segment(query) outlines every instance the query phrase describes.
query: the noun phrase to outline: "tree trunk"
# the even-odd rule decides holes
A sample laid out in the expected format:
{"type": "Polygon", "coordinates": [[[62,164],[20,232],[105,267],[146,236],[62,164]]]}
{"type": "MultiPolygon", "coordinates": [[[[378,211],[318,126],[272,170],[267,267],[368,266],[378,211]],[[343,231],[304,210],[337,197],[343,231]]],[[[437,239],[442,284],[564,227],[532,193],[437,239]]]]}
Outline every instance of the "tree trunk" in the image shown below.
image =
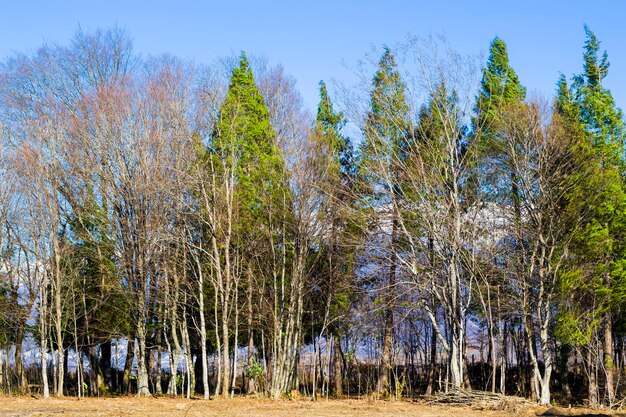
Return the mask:
{"type": "Polygon", "coordinates": [[[453,335],[450,345],[451,345],[449,365],[450,371],[451,383],[453,388],[461,388],[463,381],[462,369],[463,367],[461,362],[462,354],[462,348],[461,343],[462,339],[455,334],[457,330],[453,329],[452,331],[453,335]]]}
{"type": "Polygon", "coordinates": [[[25,370],[23,366],[22,356],[23,346],[24,326],[21,322],[19,323],[16,338],[16,346],[14,358],[15,360],[16,371],[18,382],[18,390],[21,395],[26,395],[28,392],[28,383],[26,377],[25,370]]]}
{"type": "Polygon", "coordinates": [[[130,385],[131,378],[132,366],[135,354],[135,343],[134,339],[129,339],[127,342],[127,350],[124,369],[123,378],[123,391],[129,394],[131,390],[131,383],[130,385]]]}
{"type": "MultiPolygon", "coordinates": [[[[43,398],[49,398],[50,396],[48,377],[47,370],[47,360],[48,356],[47,351],[47,344],[45,334],[40,338],[41,348],[41,372],[43,391],[43,398]]],[[[2,370],[1,368],[2,364],[1,357],[0,358],[0,383],[2,383],[2,370]]]]}
{"type": "Polygon", "coordinates": [[[204,297],[204,284],[203,273],[201,269],[201,265],[199,265],[199,274],[200,278],[199,287],[199,298],[200,332],[200,340],[202,368],[203,398],[206,400],[210,399],[209,385],[208,380],[208,364],[206,340],[207,338],[205,314],[204,297]]]}
{"type": "MultiPolygon", "coordinates": [[[[436,321],[435,319],[431,325],[430,355],[430,361],[428,381],[425,395],[432,395],[435,383],[436,367],[437,331],[438,330],[434,321],[436,321]]],[[[434,270],[435,266],[435,254],[434,239],[429,236],[429,243],[428,243],[430,267],[434,270]]],[[[433,295],[432,302],[432,307],[433,315],[436,315],[436,297],[433,295]]]]}
{"type": "Polygon", "coordinates": [[[62,333],[62,312],[63,312],[61,300],[61,261],[59,243],[58,239],[55,238],[53,243],[54,247],[55,263],[55,292],[54,296],[55,304],[55,328],[57,347],[57,354],[59,366],[58,373],[58,388],[56,394],[57,398],[63,397],[64,393],[64,379],[65,375],[64,360],[63,331],[62,333]]]}
{"type": "Polygon", "coordinates": [[[606,312],[604,318],[604,364],[606,376],[606,393],[608,401],[608,405],[612,406],[615,400],[614,383],[614,373],[615,368],[613,360],[612,316],[610,312],[606,312]]]}
{"type": "Polygon", "coordinates": [[[232,399],[234,396],[234,391],[236,383],[237,372],[238,350],[239,323],[239,310],[238,295],[238,291],[235,291],[235,297],[234,301],[235,311],[234,339],[232,369],[232,380],[230,388],[230,393],[232,399]]]}
{"type": "MultiPolygon", "coordinates": [[[[252,302],[253,298],[253,281],[252,270],[250,266],[248,266],[248,277],[247,300],[247,323],[248,339],[247,362],[247,366],[252,366],[254,359],[254,341],[253,318],[253,306],[252,302]]],[[[254,394],[256,391],[256,385],[255,378],[248,377],[246,391],[248,395],[254,394]]]]}
{"type": "Polygon", "coordinates": [[[229,340],[228,315],[227,313],[229,306],[224,303],[222,311],[222,389],[221,394],[224,398],[228,397],[230,390],[230,385],[231,381],[230,370],[231,367],[230,362],[230,347],[229,340]]]}
{"type": "Polygon", "coordinates": [[[493,324],[492,320],[489,320],[490,349],[491,373],[491,392],[496,393],[496,382],[498,366],[497,354],[493,324]]]}
{"type": "Polygon", "coordinates": [[[147,397],[151,395],[149,388],[149,376],[146,362],[147,358],[146,335],[145,325],[142,318],[140,319],[137,328],[137,340],[139,349],[137,377],[137,396],[142,397],[147,397]]]}
{"type": "Polygon", "coordinates": [[[504,395],[506,394],[506,379],[507,363],[508,349],[507,328],[506,321],[502,319],[502,325],[500,337],[501,343],[501,352],[500,375],[500,393],[504,395]]]}
{"type": "Polygon", "coordinates": [[[154,389],[157,396],[161,396],[163,392],[162,387],[162,364],[161,360],[162,354],[162,348],[160,338],[160,330],[157,337],[156,355],[155,362],[156,372],[154,385],[155,385],[154,389]]]}
{"type": "Polygon", "coordinates": [[[100,371],[98,364],[97,353],[97,348],[95,345],[91,345],[89,341],[87,343],[86,355],[89,363],[89,387],[90,395],[97,396],[99,392],[100,371]]]}
{"type": "Polygon", "coordinates": [[[112,375],[111,358],[112,344],[111,340],[106,340],[100,344],[100,349],[99,368],[100,370],[99,375],[104,379],[99,384],[101,390],[107,393],[111,392],[112,388],[112,375]]]}
{"type": "Polygon", "coordinates": [[[433,394],[435,381],[436,371],[436,365],[437,343],[437,331],[434,325],[432,323],[431,326],[430,349],[430,361],[429,366],[428,381],[426,390],[425,395],[429,396],[433,394]]]}
{"type": "Polygon", "coordinates": [[[335,394],[338,398],[343,395],[343,386],[342,363],[342,356],[340,342],[340,338],[334,333],[334,354],[333,358],[335,394]]]}
{"type": "Polygon", "coordinates": [[[390,395],[389,388],[389,373],[391,369],[391,353],[393,338],[393,323],[394,325],[393,312],[395,282],[397,265],[396,252],[396,244],[398,229],[398,221],[395,207],[393,211],[392,228],[392,232],[390,244],[390,268],[387,286],[385,289],[385,314],[384,331],[381,361],[377,386],[377,392],[384,396],[390,395]]]}
{"type": "MultiPolygon", "coordinates": [[[[189,399],[194,395],[195,391],[195,372],[193,360],[193,355],[191,351],[191,345],[188,331],[187,322],[187,313],[186,308],[183,308],[183,318],[181,322],[181,333],[183,341],[183,348],[186,359],[187,381],[187,390],[186,397],[189,399]]],[[[185,305],[187,305],[187,301],[185,296],[185,305]]]]}
{"type": "Polygon", "coordinates": [[[598,407],[598,388],[597,383],[595,361],[592,353],[590,349],[586,347],[586,363],[588,382],[588,397],[589,407],[594,408],[598,407]]]}
{"type": "Polygon", "coordinates": [[[177,396],[177,381],[179,362],[179,358],[181,349],[176,327],[176,321],[172,321],[171,326],[171,334],[174,344],[174,350],[170,356],[169,360],[170,370],[170,375],[171,373],[167,394],[173,396],[177,396]]]}
{"type": "Polygon", "coordinates": [[[465,340],[463,342],[462,356],[461,358],[463,377],[463,386],[465,390],[471,391],[472,389],[471,382],[467,365],[467,344],[465,340]]]}

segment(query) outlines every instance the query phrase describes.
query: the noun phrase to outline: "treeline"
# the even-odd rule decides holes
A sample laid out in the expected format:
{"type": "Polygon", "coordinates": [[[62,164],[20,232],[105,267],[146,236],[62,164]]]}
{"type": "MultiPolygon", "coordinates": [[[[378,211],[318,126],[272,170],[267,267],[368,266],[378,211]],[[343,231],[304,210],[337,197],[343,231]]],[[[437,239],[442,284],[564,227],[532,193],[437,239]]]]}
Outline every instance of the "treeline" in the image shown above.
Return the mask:
{"type": "Polygon", "coordinates": [[[309,116],[290,76],[258,59],[225,59],[208,66],[185,62],[170,56],[143,58],[134,53],[128,36],[120,29],[77,34],[68,46],[49,45],[7,58],[0,68],[0,387],[7,393],[54,395],[236,395],[344,395],[417,396],[461,387],[526,396],[546,405],[553,400],[614,406],[624,398],[626,266],[626,195],[623,116],[603,82],[610,66],[593,32],[586,28],[582,73],[571,78],[560,76],[553,101],[529,96],[509,62],[505,42],[493,39],[486,64],[453,51],[445,42],[414,40],[398,47],[398,62],[389,48],[371,65],[362,66],[359,86],[339,88],[335,104],[322,81],[317,115],[309,116]]]}

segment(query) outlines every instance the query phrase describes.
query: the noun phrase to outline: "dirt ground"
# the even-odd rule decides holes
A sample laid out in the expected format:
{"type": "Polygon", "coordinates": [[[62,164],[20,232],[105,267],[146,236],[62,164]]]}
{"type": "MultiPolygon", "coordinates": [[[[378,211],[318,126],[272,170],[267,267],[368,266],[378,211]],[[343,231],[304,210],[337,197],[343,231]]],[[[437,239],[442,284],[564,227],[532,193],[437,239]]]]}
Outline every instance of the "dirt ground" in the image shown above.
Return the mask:
{"type": "Polygon", "coordinates": [[[163,398],[114,398],[98,399],[92,398],[78,400],[74,398],[45,400],[28,397],[0,397],[0,417],[11,416],[28,417],[43,416],[78,416],[82,417],[111,416],[170,416],[191,417],[198,416],[286,417],[312,417],[316,416],[341,417],[354,416],[363,417],[370,416],[427,417],[452,416],[461,417],[494,416],[534,416],[546,410],[536,407],[530,407],[514,412],[474,410],[466,407],[433,406],[422,403],[403,401],[343,400],[323,400],[315,402],[306,400],[288,401],[275,401],[263,399],[236,398],[232,400],[215,399],[210,401],[163,398]]]}
{"type": "MultiPolygon", "coordinates": [[[[349,416],[366,417],[372,416],[423,417],[438,417],[451,416],[458,417],[533,416],[540,415],[581,416],[603,416],[607,415],[578,409],[561,409],[562,412],[552,414],[553,409],[537,407],[527,407],[514,411],[477,410],[467,407],[453,407],[405,401],[341,400],[325,400],[314,402],[306,400],[288,401],[275,401],[264,399],[237,398],[232,400],[215,399],[210,401],[163,398],[150,398],[144,399],[128,397],[99,399],[91,398],[78,400],[74,398],[44,400],[30,397],[0,397],[0,417],[78,416],[83,417],[110,416],[156,416],[205,417],[209,416],[276,417],[345,417],[349,416]]],[[[624,414],[614,414],[614,416],[624,416],[624,414]]]]}

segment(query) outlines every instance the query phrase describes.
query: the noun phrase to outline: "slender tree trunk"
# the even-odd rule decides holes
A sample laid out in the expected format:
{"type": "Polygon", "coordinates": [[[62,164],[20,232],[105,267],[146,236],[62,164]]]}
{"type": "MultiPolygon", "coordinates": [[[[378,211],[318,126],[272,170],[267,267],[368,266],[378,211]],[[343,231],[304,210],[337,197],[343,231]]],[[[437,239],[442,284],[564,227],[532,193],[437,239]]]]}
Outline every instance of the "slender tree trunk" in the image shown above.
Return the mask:
{"type": "Polygon", "coordinates": [[[217,376],[215,390],[215,395],[218,396],[220,395],[220,391],[222,378],[222,370],[223,366],[221,358],[222,357],[220,332],[218,329],[218,325],[219,321],[218,316],[219,307],[218,300],[218,286],[214,284],[214,290],[216,295],[214,298],[214,315],[215,327],[216,349],[217,371],[217,376]]]}
{"type": "Polygon", "coordinates": [[[103,377],[103,381],[99,384],[101,389],[108,393],[112,391],[112,370],[111,363],[112,343],[110,339],[105,341],[100,344],[100,351],[99,366],[100,372],[99,374],[103,377]]]}
{"type": "MultiPolygon", "coordinates": [[[[248,339],[247,362],[247,366],[252,366],[254,359],[254,340],[253,317],[253,278],[251,266],[248,266],[247,308],[247,323],[248,339]]],[[[254,394],[256,391],[256,383],[254,378],[248,378],[247,385],[247,394],[254,394]]]]}
{"type": "Polygon", "coordinates": [[[588,400],[590,408],[596,408],[598,405],[598,388],[596,375],[596,371],[595,360],[592,353],[590,348],[585,348],[586,352],[586,363],[588,382],[588,400]]]}
{"type": "MultiPolygon", "coordinates": [[[[232,380],[230,390],[231,399],[234,397],[234,391],[236,383],[237,371],[238,349],[237,343],[239,334],[239,324],[238,291],[235,291],[235,297],[234,301],[235,311],[234,337],[233,353],[232,380]]],[[[237,284],[234,285],[237,286],[237,284]]]]}
{"type": "MultiPolygon", "coordinates": [[[[5,366],[6,362],[3,353],[4,353],[2,349],[0,349],[0,393],[6,393],[5,374],[6,371],[5,366]]],[[[43,357],[47,357],[47,355],[43,349],[42,350],[42,364],[43,362],[43,357]]],[[[44,383],[44,394],[46,391],[46,386],[44,383]]],[[[42,380],[43,378],[43,372],[42,374],[42,380]]]]}
{"type": "MultiPolygon", "coordinates": [[[[183,308],[183,318],[181,324],[181,331],[183,342],[183,347],[185,354],[186,359],[187,381],[187,391],[186,396],[188,399],[195,394],[195,376],[193,360],[193,355],[191,351],[191,345],[188,331],[187,320],[187,312],[186,308],[183,308]]],[[[187,300],[185,295],[184,305],[187,305],[187,300]]]]}
{"type": "Polygon", "coordinates": [[[202,369],[203,393],[203,398],[206,400],[210,399],[210,395],[208,377],[208,362],[206,341],[207,337],[205,314],[204,297],[204,283],[202,270],[200,271],[199,295],[200,333],[200,337],[202,369]]]}
{"type": "Polygon", "coordinates": [[[16,345],[14,358],[15,362],[16,371],[18,382],[18,390],[21,395],[26,395],[28,392],[28,383],[26,377],[25,370],[23,366],[22,355],[23,348],[24,326],[22,321],[20,321],[17,331],[16,338],[16,345]]]}
{"type": "MultiPolygon", "coordinates": [[[[56,397],[56,393],[58,388],[58,361],[55,354],[54,356],[52,353],[52,362],[53,374],[52,372],[53,380],[53,389],[56,397]]],[[[52,338],[52,332],[50,332],[49,339],[49,344],[51,347],[55,345],[54,344],[52,338]]]]}
{"type": "Polygon", "coordinates": [[[612,317],[611,312],[606,312],[604,316],[604,364],[606,376],[606,393],[608,401],[608,405],[612,406],[615,401],[614,382],[614,378],[615,368],[613,358],[613,346],[612,317]]]}
{"type": "Polygon", "coordinates": [[[228,303],[223,303],[222,308],[222,382],[222,391],[221,393],[224,398],[228,397],[230,390],[230,384],[231,380],[230,375],[230,370],[231,366],[230,361],[230,347],[229,340],[228,311],[229,307],[228,303]]]}
{"type": "MultiPolygon", "coordinates": [[[[50,391],[49,386],[47,364],[48,366],[47,337],[47,301],[46,303],[47,295],[47,286],[48,286],[46,277],[44,277],[44,281],[39,291],[40,302],[39,319],[40,340],[41,350],[41,370],[42,376],[43,398],[50,398],[50,391]]],[[[0,383],[3,383],[2,376],[2,361],[0,355],[0,383]]]]}
{"type": "Polygon", "coordinates": [[[155,364],[156,368],[155,389],[155,393],[157,396],[161,396],[163,392],[162,387],[162,366],[161,359],[162,355],[161,336],[161,332],[157,330],[157,336],[156,357],[155,364]]]}
{"type": "MultiPolygon", "coordinates": [[[[426,391],[426,395],[432,395],[434,387],[435,381],[437,346],[437,335],[436,320],[433,319],[431,326],[430,355],[430,362],[428,380],[426,391]]],[[[434,270],[435,266],[435,255],[434,238],[429,236],[428,246],[430,267],[434,270]]],[[[432,296],[432,311],[434,316],[436,317],[436,297],[432,296]]]]}
{"type": "MultiPolygon", "coordinates": [[[[43,391],[43,398],[49,398],[50,396],[47,368],[47,361],[48,357],[46,337],[44,333],[40,339],[41,347],[41,372],[43,391]]],[[[2,361],[0,356],[0,383],[2,383],[2,361]]]]}
{"type": "Polygon", "coordinates": [[[335,394],[337,397],[341,397],[343,394],[343,386],[342,363],[342,356],[341,352],[340,339],[337,334],[334,334],[334,354],[333,358],[335,394]]]}
{"type": "MultiPolygon", "coordinates": [[[[463,385],[465,390],[471,391],[472,389],[470,377],[467,364],[467,343],[464,336],[463,342],[462,355],[461,359],[463,376],[463,385]]],[[[465,332],[463,332],[465,336],[465,332]]]]}
{"type": "Polygon", "coordinates": [[[506,394],[506,379],[507,363],[508,349],[507,328],[506,321],[502,319],[502,327],[500,333],[501,348],[500,377],[500,394],[506,394]]]}
{"type": "Polygon", "coordinates": [[[174,349],[169,358],[170,372],[171,375],[167,393],[172,396],[177,396],[177,381],[179,362],[181,347],[178,335],[178,314],[179,292],[179,281],[178,274],[174,273],[173,275],[168,275],[168,279],[166,279],[166,293],[170,294],[169,281],[170,276],[174,278],[173,288],[171,288],[172,294],[169,303],[169,309],[168,309],[170,324],[170,333],[171,339],[174,344],[174,349]]]}
{"type": "Polygon", "coordinates": [[[318,380],[317,371],[317,362],[316,357],[317,359],[318,350],[321,349],[320,344],[322,342],[315,337],[313,339],[313,355],[312,360],[313,366],[312,389],[312,398],[314,401],[316,400],[318,380]]]}
{"type": "Polygon", "coordinates": [[[496,338],[494,332],[494,325],[492,320],[489,320],[489,328],[490,350],[490,355],[491,369],[492,367],[491,374],[491,392],[496,393],[496,382],[498,366],[496,343],[496,338]]]}
{"type": "MultiPolygon", "coordinates": [[[[167,335],[165,325],[163,326],[164,338],[166,348],[170,373],[170,378],[168,382],[167,390],[166,391],[167,395],[175,395],[170,392],[170,388],[172,387],[172,380],[175,380],[176,374],[175,370],[173,370],[172,364],[173,356],[173,352],[172,347],[167,335]]],[[[165,324],[165,317],[164,322],[165,324]]]]}
{"type": "Polygon", "coordinates": [[[57,398],[63,397],[64,393],[64,379],[65,375],[64,360],[63,332],[62,329],[62,307],[61,298],[62,294],[61,287],[61,257],[58,239],[54,237],[55,274],[55,292],[54,296],[55,310],[55,327],[57,346],[57,355],[59,364],[58,377],[58,388],[56,394],[57,398]]]}
{"type": "Polygon", "coordinates": [[[390,268],[387,286],[385,289],[385,314],[384,331],[381,361],[377,386],[377,392],[382,395],[386,396],[390,394],[389,389],[389,373],[391,369],[391,354],[393,339],[393,327],[394,323],[393,312],[396,272],[397,267],[396,250],[398,227],[398,220],[395,207],[393,210],[392,228],[392,232],[390,244],[390,268]]]}
{"type": "Polygon", "coordinates": [[[131,390],[131,383],[130,385],[131,378],[132,366],[135,354],[135,343],[134,339],[129,338],[127,342],[127,352],[125,362],[123,377],[123,391],[129,394],[131,390]]]}
{"type": "Polygon", "coordinates": [[[435,328],[434,324],[431,324],[430,350],[430,354],[428,380],[425,395],[429,396],[433,394],[434,386],[435,382],[436,368],[437,342],[437,331],[435,328]]]}
{"type": "Polygon", "coordinates": [[[137,396],[142,397],[146,397],[151,395],[149,388],[149,376],[146,362],[147,358],[146,333],[145,324],[143,318],[138,319],[137,332],[137,338],[139,350],[138,362],[137,389],[137,396]]]}

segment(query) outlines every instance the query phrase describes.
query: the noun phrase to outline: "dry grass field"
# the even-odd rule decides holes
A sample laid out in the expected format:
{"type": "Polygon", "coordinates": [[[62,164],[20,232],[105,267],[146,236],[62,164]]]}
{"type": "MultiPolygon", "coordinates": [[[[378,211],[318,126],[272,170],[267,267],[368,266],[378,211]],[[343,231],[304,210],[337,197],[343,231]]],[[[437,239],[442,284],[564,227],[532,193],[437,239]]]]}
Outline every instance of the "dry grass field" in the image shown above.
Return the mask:
{"type": "MultiPolygon", "coordinates": [[[[212,416],[271,417],[344,417],[351,416],[366,417],[370,416],[425,417],[453,416],[457,417],[534,416],[546,413],[547,408],[529,407],[511,411],[482,410],[466,407],[454,407],[404,401],[342,400],[325,400],[314,402],[305,400],[289,401],[276,401],[260,399],[237,398],[233,400],[218,399],[209,401],[162,398],[91,398],[78,400],[73,398],[44,400],[28,397],[0,397],[0,417],[9,416],[65,416],[87,417],[106,416],[134,416],[141,417],[154,416],[207,417],[212,416]]],[[[569,410],[565,409],[551,415],[603,416],[607,414],[596,414],[582,410],[569,410]]]]}

